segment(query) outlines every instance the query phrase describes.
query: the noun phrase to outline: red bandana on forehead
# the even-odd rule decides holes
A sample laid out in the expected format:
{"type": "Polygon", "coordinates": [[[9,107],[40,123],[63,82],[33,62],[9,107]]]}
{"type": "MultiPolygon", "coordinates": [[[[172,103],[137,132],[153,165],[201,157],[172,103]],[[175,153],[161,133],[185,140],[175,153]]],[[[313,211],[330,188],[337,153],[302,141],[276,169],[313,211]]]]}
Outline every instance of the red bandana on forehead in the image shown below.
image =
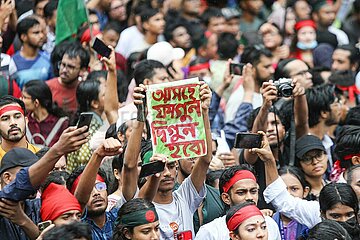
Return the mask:
{"type": "Polygon", "coordinates": [[[223,192],[227,193],[229,190],[237,181],[245,179],[250,179],[255,181],[256,183],[256,178],[253,173],[247,170],[238,170],[234,175],[229,181],[224,184],[223,188],[223,192]]]}
{"type": "Polygon", "coordinates": [[[242,223],[246,220],[254,216],[263,216],[260,210],[254,205],[248,205],[250,206],[246,206],[238,210],[227,222],[227,226],[229,230],[229,231],[233,231],[237,229],[241,223],[242,223]]]}
{"type": "Polygon", "coordinates": [[[9,111],[14,111],[14,110],[18,111],[24,115],[24,111],[23,110],[20,106],[14,105],[8,105],[0,109],[0,116],[1,116],[5,113],[9,111]]]}
{"type": "MultiPolygon", "coordinates": [[[[77,187],[79,183],[80,179],[80,178],[82,174],[80,174],[75,180],[71,188],[70,192],[73,194],[74,194],[77,187]]],[[[97,173],[96,180],[98,180],[100,182],[105,182],[105,180],[98,174],[97,173]]]]}

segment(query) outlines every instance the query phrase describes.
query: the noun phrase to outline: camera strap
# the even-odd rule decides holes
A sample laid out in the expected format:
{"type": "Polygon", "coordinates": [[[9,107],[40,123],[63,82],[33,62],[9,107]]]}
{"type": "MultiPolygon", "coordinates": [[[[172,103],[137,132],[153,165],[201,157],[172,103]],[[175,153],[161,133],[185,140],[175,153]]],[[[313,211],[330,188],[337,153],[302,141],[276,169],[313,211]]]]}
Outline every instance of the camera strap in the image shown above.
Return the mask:
{"type": "Polygon", "coordinates": [[[291,116],[290,131],[290,149],[289,162],[289,166],[294,166],[295,164],[295,148],[296,134],[295,130],[296,130],[294,119],[294,101],[292,101],[292,112],[291,116]]]}

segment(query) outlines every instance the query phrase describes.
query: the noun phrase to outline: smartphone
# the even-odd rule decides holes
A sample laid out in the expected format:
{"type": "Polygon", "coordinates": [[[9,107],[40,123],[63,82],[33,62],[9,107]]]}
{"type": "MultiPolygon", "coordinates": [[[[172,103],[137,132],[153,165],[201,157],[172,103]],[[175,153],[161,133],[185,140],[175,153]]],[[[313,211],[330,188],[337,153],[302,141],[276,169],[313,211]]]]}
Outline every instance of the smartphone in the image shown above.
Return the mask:
{"type": "Polygon", "coordinates": [[[53,223],[51,222],[53,221],[49,220],[47,221],[46,221],[38,223],[38,228],[40,231],[41,232],[53,223]]]}
{"type": "Polygon", "coordinates": [[[245,65],[246,64],[240,63],[238,64],[234,63],[230,63],[230,74],[238,75],[242,75],[243,68],[245,65]]]}
{"type": "Polygon", "coordinates": [[[88,126],[88,130],[93,116],[93,113],[81,113],[80,116],[79,120],[77,124],[77,128],[80,128],[84,126],[88,126]]]}
{"type": "Polygon", "coordinates": [[[107,46],[106,46],[104,42],[97,38],[96,38],[94,42],[92,47],[96,52],[102,56],[105,56],[103,57],[109,58],[111,53],[111,49],[107,46]]]}
{"type": "Polygon", "coordinates": [[[184,231],[177,234],[177,239],[180,240],[191,240],[193,239],[192,234],[192,233],[189,229],[188,231],[184,231]]]}
{"type": "Polygon", "coordinates": [[[262,142],[262,135],[253,133],[241,133],[241,132],[236,134],[235,142],[234,147],[235,148],[251,149],[252,148],[261,148],[262,142]]]}
{"type": "Polygon", "coordinates": [[[165,162],[161,161],[157,161],[153,162],[142,165],[141,170],[139,176],[139,178],[141,178],[149,176],[163,171],[165,167],[165,162]]]}

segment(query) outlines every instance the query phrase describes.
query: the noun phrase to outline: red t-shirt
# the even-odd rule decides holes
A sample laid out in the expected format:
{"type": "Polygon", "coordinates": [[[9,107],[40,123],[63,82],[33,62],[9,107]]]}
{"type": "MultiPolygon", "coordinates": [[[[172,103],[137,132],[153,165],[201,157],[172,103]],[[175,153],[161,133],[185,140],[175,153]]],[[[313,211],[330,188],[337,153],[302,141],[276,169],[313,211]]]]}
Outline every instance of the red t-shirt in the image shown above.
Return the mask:
{"type": "Polygon", "coordinates": [[[77,84],[71,87],[70,88],[60,83],[59,79],[57,78],[53,78],[53,79],[46,81],[52,93],[53,101],[53,102],[57,102],[58,106],[62,108],[63,110],[67,112],[74,113],[77,109],[76,90],[79,83],[77,80],[77,84]]]}

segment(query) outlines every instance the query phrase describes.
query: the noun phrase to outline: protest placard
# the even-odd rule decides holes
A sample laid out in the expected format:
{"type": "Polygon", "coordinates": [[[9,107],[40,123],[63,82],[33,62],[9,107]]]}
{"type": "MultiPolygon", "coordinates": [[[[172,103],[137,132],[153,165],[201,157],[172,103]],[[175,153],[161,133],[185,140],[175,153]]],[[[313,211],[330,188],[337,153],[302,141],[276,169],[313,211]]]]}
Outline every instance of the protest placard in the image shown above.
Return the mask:
{"type": "Polygon", "coordinates": [[[148,112],[148,117],[150,124],[152,138],[153,152],[166,155],[170,161],[181,159],[192,158],[205,155],[207,150],[206,142],[206,138],[202,113],[200,97],[200,86],[198,77],[184,80],[147,86],[146,97],[148,112]]]}

